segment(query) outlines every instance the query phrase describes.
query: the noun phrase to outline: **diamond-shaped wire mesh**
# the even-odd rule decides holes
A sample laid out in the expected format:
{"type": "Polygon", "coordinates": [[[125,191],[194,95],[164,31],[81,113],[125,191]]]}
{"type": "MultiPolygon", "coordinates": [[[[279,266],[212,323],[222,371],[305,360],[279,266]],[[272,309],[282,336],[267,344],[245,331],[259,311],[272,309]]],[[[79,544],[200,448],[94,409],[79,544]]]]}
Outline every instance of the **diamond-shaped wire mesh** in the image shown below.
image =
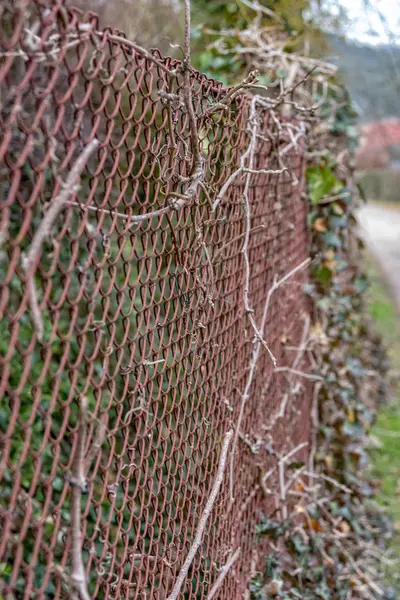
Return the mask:
{"type": "MultiPolygon", "coordinates": [[[[191,545],[215,476],[224,434],[236,426],[255,338],[243,306],[244,267],[242,251],[245,228],[242,176],[236,179],[213,214],[206,194],[201,190],[193,204],[173,213],[132,224],[132,217],[163,207],[170,191],[182,192],[192,159],[186,111],[179,100],[170,112],[159,92],[172,90],[166,73],[125,44],[110,40],[111,30],[100,30],[96,17],[65,10],[61,3],[33,1],[3,3],[1,24],[0,85],[1,118],[0,160],[1,212],[0,247],[1,482],[0,595],[4,598],[71,598],[68,580],[71,564],[71,470],[77,452],[80,398],[86,397],[90,408],[86,453],[93,443],[101,416],[107,415],[107,434],[88,475],[88,492],[82,495],[82,553],[91,598],[167,598],[191,545]],[[40,340],[29,303],[29,288],[22,261],[50,203],[57,197],[76,158],[94,137],[100,141],[99,149],[89,158],[78,188],[51,227],[35,267],[34,278],[44,330],[40,340]],[[177,145],[171,143],[169,116],[177,145]]],[[[242,598],[255,564],[260,564],[263,545],[258,546],[255,525],[263,515],[271,515],[280,501],[272,495],[268,501],[259,486],[259,475],[277,462],[274,452],[284,452],[309,438],[312,386],[301,378],[294,387],[291,374],[275,371],[267,352],[262,353],[246,405],[234,470],[234,503],[229,499],[228,471],[180,597],[188,599],[205,599],[221,567],[239,546],[242,551],[217,594],[220,599],[242,598]],[[290,396],[284,417],[268,430],[288,391],[290,396]],[[263,440],[256,452],[249,441],[263,440]]],[[[308,256],[307,207],[302,197],[303,161],[299,146],[286,153],[285,162],[301,183],[289,175],[256,175],[251,179],[250,296],[256,321],[260,320],[265,298],[275,276],[282,277],[308,256]]],[[[191,80],[194,105],[205,164],[205,186],[212,201],[248,147],[247,121],[250,98],[243,94],[228,109],[209,115],[205,111],[227,92],[220,84],[194,71],[191,80]]],[[[280,366],[292,365],[309,309],[303,289],[308,275],[301,270],[272,296],[265,337],[280,366]]],[[[279,168],[272,148],[278,128],[261,109],[258,115],[264,135],[258,143],[254,168],[279,168]]],[[[179,67],[178,62],[155,53],[166,67],[179,67]]],[[[178,96],[182,89],[182,76],[178,73],[173,90],[178,96]]],[[[275,471],[268,482],[271,490],[279,489],[275,471]]],[[[308,367],[304,358],[298,368],[308,367]]]]}

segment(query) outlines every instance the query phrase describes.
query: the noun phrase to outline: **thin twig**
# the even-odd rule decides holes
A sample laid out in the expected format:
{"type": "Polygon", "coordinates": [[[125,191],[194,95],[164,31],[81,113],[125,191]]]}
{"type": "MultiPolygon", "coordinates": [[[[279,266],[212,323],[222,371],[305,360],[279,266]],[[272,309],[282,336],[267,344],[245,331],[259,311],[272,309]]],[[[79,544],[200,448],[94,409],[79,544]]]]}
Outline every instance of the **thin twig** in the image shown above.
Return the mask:
{"type": "MultiPolygon", "coordinates": [[[[275,357],[268,346],[263,337],[264,327],[265,329],[265,323],[269,308],[270,303],[272,296],[279,287],[288,281],[291,277],[310,263],[311,259],[307,258],[279,280],[274,281],[274,282],[267,294],[264,309],[262,324],[260,328],[258,328],[253,317],[248,298],[249,280],[250,276],[248,271],[246,278],[245,293],[245,308],[249,316],[250,322],[255,332],[257,338],[267,351],[273,363],[275,371],[278,369],[275,357]]],[[[287,370],[284,367],[282,369],[287,370]]]]}
{"type": "Polygon", "coordinates": [[[289,492],[291,487],[296,480],[300,477],[305,470],[306,469],[306,465],[304,465],[298,469],[288,480],[286,484],[286,493],[288,493],[289,492]]]}
{"type": "MultiPolygon", "coordinates": [[[[235,242],[245,237],[246,233],[247,232],[242,232],[242,233],[230,239],[218,249],[216,251],[214,255],[214,261],[216,260],[225,249],[235,242]]],[[[266,229],[266,225],[260,225],[255,227],[249,232],[252,234],[258,231],[266,229]]]]}
{"type": "Polygon", "coordinates": [[[278,175],[286,171],[286,168],[275,170],[268,170],[264,169],[258,170],[253,169],[254,155],[257,139],[259,133],[258,130],[259,126],[257,120],[256,110],[258,105],[264,108],[268,108],[269,104],[264,99],[259,96],[253,96],[249,109],[248,124],[249,122],[250,141],[248,147],[240,159],[240,165],[230,176],[221,188],[212,206],[212,212],[215,212],[216,209],[229,188],[237,178],[237,177],[243,173],[247,173],[244,195],[245,196],[250,184],[250,180],[249,176],[252,174],[265,174],[278,175]],[[245,166],[246,160],[249,157],[249,163],[248,167],[245,166]]]}
{"type": "Polygon", "coordinates": [[[244,173],[248,173],[258,175],[258,174],[262,174],[275,175],[282,174],[289,170],[285,167],[280,169],[275,170],[271,169],[262,169],[256,170],[258,169],[244,168],[243,171],[244,173]]]}
{"type": "Polygon", "coordinates": [[[202,541],[203,536],[206,525],[213,508],[216,499],[223,480],[227,460],[227,456],[230,442],[233,434],[233,430],[229,430],[224,436],[218,468],[215,480],[205,507],[197,527],[195,537],[171,593],[166,600],[176,600],[185,581],[188,572],[192,562],[202,541]]]}
{"type": "Polygon", "coordinates": [[[163,71],[169,74],[174,74],[174,72],[166,66],[147,50],[134,42],[123,37],[105,32],[97,31],[96,35],[100,37],[105,37],[109,40],[129,47],[133,49],[138,53],[143,55],[146,59],[150,61],[163,71]]]}
{"type": "MultiPolygon", "coordinates": [[[[288,370],[289,374],[287,378],[289,385],[289,390],[284,395],[279,410],[272,418],[270,423],[264,427],[266,431],[270,431],[276,424],[278,420],[282,419],[285,415],[286,408],[289,400],[293,392],[292,381],[291,375],[298,374],[307,375],[309,374],[304,374],[296,369],[307,347],[307,339],[310,323],[310,319],[309,315],[305,315],[304,320],[304,327],[299,347],[296,349],[297,353],[292,365],[288,370]]],[[[286,371],[286,367],[281,367],[274,370],[276,371],[286,371]]]]}
{"type": "Polygon", "coordinates": [[[73,478],[71,481],[72,486],[71,493],[71,574],[71,582],[74,589],[79,596],[80,600],[90,600],[90,596],[87,588],[86,575],[83,561],[82,550],[83,539],[81,528],[81,497],[82,491],[86,491],[86,477],[84,463],[84,456],[87,432],[87,418],[88,402],[86,397],[82,397],[80,407],[80,416],[78,432],[78,439],[73,462],[72,471],[73,478]]]}
{"type": "Polygon", "coordinates": [[[289,272],[279,280],[276,281],[273,285],[269,293],[270,293],[271,297],[272,295],[278,288],[289,280],[295,274],[299,271],[303,269],[311,262],[311,258],[308,257],[289,272]]]}
{"type": "Polygon", "coordinates": [[[199,184],[200,188],[202,189],[205,196],[210,207],[212,206],[212,201],[206,186],[204,182],[200,181],[199,184]]]}
{"type": "Polygon", "coordinates": [[[329,476],[325,475],[321,473],[317,473],[307,472],[307,476],[313,478],[318,479],[322,479],[330,483],[334,486],[340,489],[346,493],[349,494],[353,495],[354,492],[348,487],[342,484],[335,479],[329,476]]]}
{"type": "Polygon", "coordinates": [[[283,461],[279,461],[278,466],[279,478],[280,492],[281,512],[282,520],[285,522],[288,516],[288,511],[286,503],[286,488],[285,484],[284,471],[285,465],[283,461]]]}
{"type": "Polygon", "coordinates": [[[257,12],[263,13],[264,14],[280,23],[282,23],[282,19],[275,13],[270,9],[260,4],[257,0],[253,2],[249,0],[240,0],[240,2],[241,2],[250,8],[257,12]]]}
{"type": "Polygon", "coordinates": [[[215,596],[221,587],[224,580],[229,571],[238,558],[242,549],[239,547],[229,558],[225,565],[221,569],[218,577],[207,596],[207,600],[212,600],[215,596]]]}
{"type": "Polygon", "coordinates": [[[325,379],[324,378],[318,375],[307,373],[304,372],[299,370],[288,367],[276,367],[274,372],[287,372],[304,378],[309,380],[310,381],[322,381],[325,379]]]}
{"type": "Polygon", "coordinates": [[[315,466],[315,457],[317,450],[317,440],[319,428],[319,413],[318,409],[319,401],[319,395],[322,384],[318,383],[314,386],[313,397],[311,411],[311,446],[308,463],[309,467],[309,482],[311,486],[311,479],[314,474],[315,466]]]}
{"type": "Polygon", "coordinates": [[[335,542],[339,549],[347,558],[357,574],[361,579],[365,581],[368,586],[377,594],[381,597],[385,596],[385,592],[373,581],[371,579],[366,573],[361,570],[355,561],[347,550],[342,545],[339,540],[335,539],[335,542]]]}
{"type": "Polygon", "coordinates": [[[267,481],[276,470],[277,466],[275,466],[268,470],[264,475],[260,469],[259,476],[259,484],[262,490],[265,497],[267,497],[271,495],[271,491],[266,487],[266,483],[267,481]]]}
{"type": "MultiPolygon", "coordinates": [[[[251,137],[249,147],[249,165],[248,169],[242,169],[247,172],[243,194],[245,214],[245,236],[241,253],[242,251],[245,269],[245,282],[243,290],[243,296],[244,308],[258,339],[267,351],[275,367],[276,367],[276,359],[263,338],[263,325],[261,332],[258,328],[253,315],[253,310],[250,305],[249,294],[251,273],[248,252],[248,248],[250,239],[251,223],[251,213],[249,195],[251,176],[254,171],[253,167],[255,150],[257,141],[258,121],[256,117],[257,97],[252,100],[250,109],[249,122],[251,125],[251,137]]],[[[259,347],[257,344],[257,355],[256,362],[258,359],[259,347]]]]}
{"type": "Polygon", "coordinates": [[[67,587],[68,588],[69,600],[81,600],[79,596],[75,593],[72,587],[70,577],[60,565],[52,564],[51,568],[55,575],[57,575],[64,583],[67,587]]]}
{"type": "Polygon", "coordinates": [[[184,82],[183,95],[189,120],[189,128],[191,140],[193,159],[193,166],[191,176],[193,176],[196,170],[202,165],[203,161],[201,154],[195,114],[192,98],[192,94],[190,80],[191,60],[190,37],[191,18],[190,11],[190,0],[185,0],[185,37],[184,82]]]}
{"type": "Polygon", "coordinates": [[[233,490],[235,454],[244,413],[244,409],[249,396],[255,373],[261,346],[265,347],[276,369],[276,360],[270,349],[265,341],[263,336],[271,298],[274,293],[281,285],[285,283],[296,273],[309,264],[311,258],[307,258],[280,279],[274,282],[267,294],[262,319],[261,326],[258,328],[253,318],[251,309],[248,302],[248,290],[249,284],[245,285],[245,308],[248,312],[252,326],[256,334],[256,338],[250,363],[247,381],[241,400],[241,404],[238,419],[236,425],[230,463],[230,501],[234,502],[233,490]]]}
{"type": "Polygon", "coordinates": [[[256,83],[258,80],[258,72],[255,70],[249,73],[245,79],[241,82],[232,87],[221,100],[219,100],[217,104],[209,108],[203,115],[208,116],[222,109],[226,109],[233,101],[238,95],[238,94],[246,89],[256,87],[256,83]]]}
{"type": "MultiPolygon", "coordinates": [[[[166,102],[167,113],[168,119],[167,118],[169,137],[169,158],[168,167],[170,170],[173,168],[175,156],[177,151],[177,146],[175,133],[172,112],[171,100],[166,102]]],[[[173,82],[174,80],[171,76],[168,80],[168,90],[171,95],[173,88],[173,82]]]]}
{"type": "Polygon", "coordinates": [[[107,414],[105,412],[100,418],[95,438],[92,443],[90,448],[87,454],[85,462],[85,470],[86,476],[89,471],[91,467],[92,463],[99,451],[104,441],[106,433],[106,429],[108,420],[107,414]]]}
{"type": "Polygon", "coordinates": [[[86,147],[77,159],[62,186],[62,190],[58,196],[52,201],[41,222],[38,229],[35,234],[29,251],[22,261],[22,265],[26,275],[26,284],[28,292],[32,316],[38,339],[42,339],[43,335],[43,322],[34,281],[34,272],[41,255],[43,242],[50,232],[55,220],[63,207],[74,193],[78,190],[77,184],[77,180],[80,176],[90,156],[99,145],[99,140],[93,139],[86,147]]]}
{"type": "MultiPolygon", "coordinates": [[[[212,211],[214,212],[218,206],[224,196],[226,192],[233,183],[238,176],[243,173],[244,165],[241,165],[237,170],[232,173],[224,184],[221,188],[212,206],[212,211]]],[[[242,157],[241,162],[246,158],[246,152],[242,157]]]]}
{"type": "Polygon", "coordinates": [[[85,451],[87,435],[88,415],[88,402],[87,397],[83,396],[80,403],[80,412],[78,430],[78,437],[72,467],[72,476],[69,481],[71,485],[71,572],[70,576],[72,588],[75,590],[81,600],[90,600],[90,596],[87,588],[86,576],[82,553],[83,538],[81,528],[81,495],[87,491],[87,474],[93,460],[103,444],[106,432],[106,416],[101,418],[95,439],[93,442],[85,460],[85,451]]]}
{"type": "Polygon", "coordinates": [[[264,348],[267,352],[274,366],[275,372],[277,369],[277,363],[276,358],[265,340],[262,332],[257,326],[256,322],[252,313],[248,312],[247,314],[250,322],[256,335],[256,339],[264,348]]]}
{"type": "Polygon", "coordinates": [[[308,446],[308,442],[303,442],[299,444],[285,455],[279,459],[281,462],[285,463],[302,449],[308,446]]]}
{"type": "MultiPolygon", "coordinates": [[[[183,207],[185,203],[182,198],[179,198],[180,202],[176,201],[161,208],[144,214],[134,215],[128,215],[115,211],[89,205],[83,205],[77,202],[68,202],[68,206],[76,206],[84,210],[107,214],[113,217],[116,216],[123,220],[128,221],[128,227],[144,221],[170,213],[183,207]]],[[[166,197],[171,196],[176,197],[178,195],[172,192],[166,197]]]]}
{"type": "Polygon", "coordinates": [[[201,247],[204,252],[210,275],[211,295],[215,294],[215,283],[213,265],[211,259],[210,254],[204,239],[201,226],[196,226],[196,232],[197,244],[200,249],[201,247]]]}
{"type": "Polygon", "coordinates": [[[287,486],[285,484],[285,467],[289,459],[302,449],[307,446],[308,446],[308,442],[303,442],[297,446],[284,456],[279,459],[278,465],[279,479],[280,493],[281,509],[282,519],[286,520],[288,516],[288,511],[286,501],[287,486]]]}

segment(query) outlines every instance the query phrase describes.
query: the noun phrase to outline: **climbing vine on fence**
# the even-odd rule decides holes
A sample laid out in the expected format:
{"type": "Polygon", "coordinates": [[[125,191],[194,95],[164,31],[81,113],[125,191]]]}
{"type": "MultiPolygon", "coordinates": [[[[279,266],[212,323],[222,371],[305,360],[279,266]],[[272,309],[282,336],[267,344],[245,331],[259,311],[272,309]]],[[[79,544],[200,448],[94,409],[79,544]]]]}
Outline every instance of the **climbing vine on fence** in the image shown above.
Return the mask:
{"type": "Polygon", "coordinates": [[[261,520],[258,530],[260,537],[267,535],[270,541],[270,551],[265,559],[265,569],[251,580],[251,597],[255,600],[272,598],[312,600],[319,598],[326,600],[344,600],[350,598],[391,598],[395,592],[386,587],[384,577],[388,540],[392,534],[392,526],[386,514],[374,501],[375,485],[368,475],[368,436],[377,407],[385,398],[386,355],[379,339],[372,331],[365,312],[364,297],[368,282],[362,270],[362,245],[355,232],[357,197],[354,190],[350,148],[353,144],[350,104],[346,104],[342,117],[348,118],[347,127],[335,121],[320,147],[321,154],[311,160],[307,170],[307,194],[310,207],[309,222],[312,236],[313,282],[306,288],[314,306],[314,320],[312,328],[312,350],[317,371],[324,379],[315,385],[312,415],[313,422],[312,445],[308,464],[293,465],[298,470],[293,488],[293,510],[286,520],[279,518],[261,520]]]}

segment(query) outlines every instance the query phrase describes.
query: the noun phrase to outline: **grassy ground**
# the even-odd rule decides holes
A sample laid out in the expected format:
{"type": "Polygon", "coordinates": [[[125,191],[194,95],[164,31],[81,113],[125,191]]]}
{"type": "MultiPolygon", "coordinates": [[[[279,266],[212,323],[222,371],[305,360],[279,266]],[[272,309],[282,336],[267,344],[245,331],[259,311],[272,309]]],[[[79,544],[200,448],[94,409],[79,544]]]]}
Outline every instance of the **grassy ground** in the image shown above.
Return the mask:
{"type": "MultiPolygon", "coordinates": [[[[381,335],[387,348],[390,361],[390,373],[393,383],[389,404],[379,409],[377,421],[372,432],[379,446],[371,452],[372,469],[373,477],[382,481],[381,492],[377,499],[378,503],[385,505],[395,524],[396,531],[400,531],[400,372],[400,321],[396,307],[384,282],[379,268],[372,258],[367,257],[367,271],[371,284],[368,295],[368,310],[373,320],[376,331],[381,335]]],[[[397,563],[389,574],[392,581],[400,590],[400,576],[397,563]]],[[[400,556],[400,533],[393,541],[393,554],[400,556]]]]}

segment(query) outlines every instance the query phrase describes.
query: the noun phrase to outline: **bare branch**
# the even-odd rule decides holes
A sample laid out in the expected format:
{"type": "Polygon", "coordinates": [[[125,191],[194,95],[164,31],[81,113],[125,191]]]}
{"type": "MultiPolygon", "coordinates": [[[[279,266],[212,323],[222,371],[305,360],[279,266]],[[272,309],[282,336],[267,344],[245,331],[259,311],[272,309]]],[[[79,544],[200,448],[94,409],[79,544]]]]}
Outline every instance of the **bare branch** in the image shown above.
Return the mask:
{"type": "Polygon", "coordinates": [[[71,536],[72,540],[71,545],[71,584],[81,600],[90,600],[90,596],[88,592],[85,571],[82,554],[82,548],[83,538],[81,530],[81,497],[82,491],[86,491],[86,476],[84,464],[84,455],[86,442],[87,428],[87,418],[88,402],[86,397],[81,397],[80,414],[78,433],[78,439],[74,457],[72,471],[73,477],[70,482],[72,484],[71,495],[71,536]]]}
{"type": "Polygon", "coordinates": [[[267,352],[274,366],[274,369],[277,370],[277,362],[275,357],[268,345],[263,336],[263,333],[258,328],[253,315],[251,312],[248,312],[248,316],[250,323],[252,326],[256,336],[256,340],[260,343],[261,343],[264,348],[267,352]]]}
{"type": "Polygon", "coordinates": [[[281,512],[282,520],[286,520],[288,516],[288,511],[286,503],[286,490],[284,473],[284,469],[285,465],[283,461],[279,461],[278,466],[279,477],[280,495],[280,508],[281,512]]]}
{"type": "Polygon", "coordinates": [[[206,525],[213,508],[216,499],[223,480],[227,460],[227,456],[230,442],[233,434],[232,429],[225,434],[223,441],[216,477],[204,510],[197,527],[196,534],[185,561],[178,576],[173,589],[167,600],[177,600],[191,564],[201,543],[206,525]]]}
{"type": "Polygon", "coordinates": [[[308,446],[308,442],[303,442],[297,446],[284,456],[279,458],[278,465],[279,478],[280,494],[280,506],[282,518],[285,521],[288,517],[288,511],[286,501],[286,497],[287,491],[290,486],[285,486],[285,467],[289,459],[305,447],[308,446]]]}
{"type": "Polygon", "coordinates": [[[315,464],[315,457],[317,450],[317,441],[319,426],[318,403],[320,390],[322,384],[318,383],[314,386],[312,405],[311,408],[311,445],[308,463],[309,467],[309,482],[311,486],[311,478],[314,474],[315,464]]]}
{"type": "MultiPolygon", "coordinates": [[[[186,204],[183,198],[179,198],[174,202],[172,202],[166,206],[148,213],[137,215],[128,215],[115,211],[89,205],[87,206],[77,202],[69,202],[68,206],[76,206],[84,210],[89,210],[89,211],[107,214],[112,217],[116,216],[123,220],[128,221],[128,227],[149,220],[149,219],[165,215],[181,208],[186,204]]],[[[174,193],[170,195],[176,197],[174,193]]]]}
{"type": "Polygon", "coordinates": [[[101,417],[96,436],[85,460],[85,451],[87,434],[88,418],[88,401],[86,397],[82,395],[80,403],[80,412],[78,430],[78,437],[72,467],[72,477],[69,479],[71,486],[71,571],[70,578],[72,587],[78,596],[80,600],[90,600],[90,596],[87,588],[86,576],[82,553],[83,538],[81,528],[81,494],[87,492],[87,473],[91,465],[93,459],[100,449],[105,437],[106,431],[106,416],[101,417]]]}
{"type": "Polygon", "coordinates": [[[42,251],[43,242],[45,238],[50,232],[55,220],[63,207],[77,190],[77,180],[80,176],[90,156],[99,145],[99,140],[93,139],[86,147],[77,159],[62,186],[62,190],[58,196],[52,201],[41,222],[33,238],[30,249],[27,255],[23,257],[22,264],[27,279],[26,284],[29,296],[30,305],[34,324],[38,339],[42,339],[43,333],[43,323],[38,301],[34,280],[34,272],[42,251]]]}
{"type": "Polygon", "coordinates": [[[310,381],[323,381],[324,379],[323,377],[310,373],[306,373],[302,371],[288,367],[276,367],[274,372],[287,372],[304,378],[309,380],[310,381]]]}
{"type": "Polygon", "coordinates": [[[260,12],[279,22],[282,22],[281,18],[277,15],[270,9],[262,5],[256,0],[252,2],[249,0],[238,0],[250,8],[257,12],[260,12]]]}
{"type": "MultiPolygon", "coordinates": [[[[246,222],[246,235],[242,250],[244,258],[246,272],[244,290],[244,304],[247,315],[256,335],[256,339],[249,367],[249,372],[245,388],[242,395],[239,415],[236,425],[230,463],[230,501],[234,502],[233,488],[235,455],[240,431],[243,418],[245,405],[249,397],[255,373],[261,346],[266,349],[272,361],[275,369],[277,367],[276,360],[267,343],[264,339],[264,331],[270,303],[272,296],[279,287],[285,283],[295,274],[309,264],[311,258],[307,258],[280,279],[274,282],[267,294],[262,319],[261,326],[258,327],[253,316],[249,301],[250,273],[250,266],[247,252],[249,239],[249,233],[251,225],[250,211],[250,207],[247,194],[248,188],[248,183],[244,191],[246,222]]],[[[250,162],[250,168],[252,164],[251,155],[253,151],[251,143],[249,146],[250,162]]],[[[255,139],[257,123],[253,124],[253,134],[255,139]]],[[[252,175],[248,174],[247,178],[252,175]]]]}
{"type": "Polygon", "coordinates": [[[289,170],[285,167],[280,169],[275,170],[271,169],[270,170],[266,169],[259,169],[259,170],[248,168],[244,168],[243,171],[245,173],[255,174],[256,175],[261,174],[274,175],[281,174],[289,170]]]}
{"type": "MultiPolygon", "coordinates": [[[[216,251],[214,255],[214,261],[219,257],[222,252],[232,244],[237,241],[238,241],[244,237],[245,237],[246,233],[247,232],[244,232],[232,238],[224,244],[218,249],[216,251]]],[[[259,225],[250,230],[250,234],[255,233],[262,230],[266,230],[266,226],[264,225],[259,225]]]]}
{"type": "Polygon", "coordinates": [[[250,72],[244,80],[231,88],[222,99],[218,101],[217,105],[211,106],[206,112],[205,110],[204,116],[209,116],[214,113],[222,109],[227,109],[240,92],[250,88],[259,87],[266,89],[265,86],[257,86],[256,83],[258,80],[258,72],[255,70],[250,72]]]}
{"type": "Polygon", "coordinates": [[[68,588],[69,600],[82,600],[75,592],[71,583],[70,577],[60,565],[53,564],[51,567],[55,575],[59,577],[68,588]]]}
{"type": "Polygon", "coordinates": [[[268,470],[264,475],[260,469],[259,474],[259,485],[261,488],[265,497],[267,497],[271,495],[271,491],[266,487],[266,483],[267,481],[276,470],[278,468],[275,466],[268,470]]]}
{"type": "Polygon", "coordinates": [[[335,479],[322,473],[316,473],[308,472],[307,475],[309,477],[318,479],[322,479],[330,483],[334,486],[348,494],[354,494],[353,490],[342,484],[335,479]]]}
{"type": "Polygon", "coordinates": [[[280,458],[279,460],[284,463],[285,463],[301,450],[307,447],[308,446],[308,442],[303,442],[299,444],[285,455],[281,457],[280,458]]]}
{"type": "MultiPolygon", "coordinates": [[[[233,183],[238,176],[243,173],[244,165],[241,165],[237,170],[232,173],[222,187],[215,200],[212,206],[212,211],[214,212],[221,201],[223,197],[229,188],[233,183]]],[[[242,157],[241,164],[243,160],[246,157],[245,153],[242,157]]]]}
{"type": "Polygon", "coordinates": [[[293,474],[288,480],[286,484],[286,493],[288,493],[290,489],[294,482],[296,482],[298,478],[302,475],[306,468],[306,465],[303,465],[293,473],[293,474]]]}
{"type": "Polygon", "coordinates": [[[101,417],[98,424],[95,438],[92,443],[87,455],[85,462],[85,477],[90,469],[93,461],[101,448],[105,439],[108,417],[105,412],[101,417]]]}
{"type": "Polygon", "coordinates": [[[291,278],[292,278],[294,274],[303,269],[311,262],[311,258],[308,257],[289,272],[279,280],[275,283],[273,285],[270,291],[270,295],[273,296],[272,295],[279,287],[285,283],[291,278]]]}
{"type": "Polygon", "coordinates": [[[225,565],[222,568],[216,581],[207,596],[207,600],[212,600],[215,596],[221,587],[224,580],[229,571],[238,558],[242,549],[239,547],[229,558],[225,565]]]}
{"type": "Polygon", "coordinates": [[[199,182],[199,185],[203,192],[211,208],[212,204],[211,198],[210,196],[206,186],[204,182],[200,181],[202,182],[199,182]]]}
{"type": "MultiPolygon", "coordinates": [[[[258,339],[266,349],[274,365],[275,370],[278,369],[275,358],[272,353],[267,344],[263,338],[263,332],[265,327],[265,323],[269,308],[271,298],[274,293],[279,287],[285,283],[296,273],[307,266],[310,263],[311,259],[307,258],[279,280],[275,281],[267,294],[264,309],[262,324],[260,328],[258,328],[252,315],[252,310],[249,305],[248,296],[249,279],[245,290],[246,297],[245,300],[245,307],[249,315],[251,324],[258,339]]],[[[287,367],[282,367],[282,370],[287,370],[287,367]]]]}
{"type": "Polygon", "coordinates": [[[310,323],[310,318],[307,313],[304,318],[304,326],[299,348],[296,348],[297,352],[296,356],[290,368],[284,367],[276,368],[274,372],[287,371],[289,374],[287,378],[289,383],[289,390],[284,395],[281,402],[279,410],[272,418],[270,423],[264,427],[266,431],[270,431],[276,424],[278,420],[282,419],[285,415],[286,408],[289,400],[293,392],[291,381],[293,375],[305,376],[309,377],[309,375],[297,370],[297,366],[307,348],[307,339],[310,323]]]}
{"type": "Polygon", "coordinates": [[[336,538],[335,542],[340,550],[346,557],[348,559],[354,570],[361,579],[365,581],[370,588],[380,597],[385,596],[385,592],[364,572],[361,570],[353,558],[347,550],[343,546],[336,538]]]}
{"type": "Polygon", "coordinates": [[[168,68],[153,55],[147,50],[134,42],[123,37],[105,32],[97,31],[96,35],[100,37],[105,37],[109,40],[117,43],[122,44],[131,48],[136,52],[143,55],[146,59],[150,61],[163,71],[169,74],[173,74],[172,70],[168,68]]]}

